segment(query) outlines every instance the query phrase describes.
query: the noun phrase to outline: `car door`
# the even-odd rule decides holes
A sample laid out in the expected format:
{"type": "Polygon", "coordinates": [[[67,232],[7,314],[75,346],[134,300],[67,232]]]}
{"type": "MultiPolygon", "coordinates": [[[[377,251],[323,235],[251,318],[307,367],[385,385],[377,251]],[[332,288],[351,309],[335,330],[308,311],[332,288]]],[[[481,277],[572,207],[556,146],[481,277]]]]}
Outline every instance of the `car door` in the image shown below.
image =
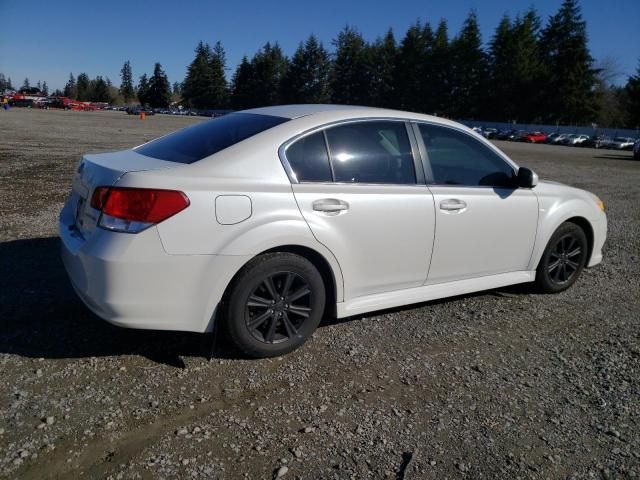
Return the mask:
{"type": "Polygon", "coordinates": [[[423,285],[427,275],[433,242],[435,214],[433,197],[424,183],[424,174],[415,154],[416,145],[409,135],[409,125],[402,121],[374,120],[342,123],[308,134],[288,145],[283,153],[297,203],[314,236],[334,254],[342,269],[346,299],[423,285]]]}
{"type": "Polygon", "coordinates": [[[436,217],[436,228],[432,258],[427,284],[433,284],[510,272],[527,270],[533,249],[538,221],[538,206],[537,197],[531,189],[516,188],[514,183],[515,167],[494,149],[469,133],[452,127],[423,123],[413,125],[425,163],[425,173],[428,185],[434,197],[436,217]]]}

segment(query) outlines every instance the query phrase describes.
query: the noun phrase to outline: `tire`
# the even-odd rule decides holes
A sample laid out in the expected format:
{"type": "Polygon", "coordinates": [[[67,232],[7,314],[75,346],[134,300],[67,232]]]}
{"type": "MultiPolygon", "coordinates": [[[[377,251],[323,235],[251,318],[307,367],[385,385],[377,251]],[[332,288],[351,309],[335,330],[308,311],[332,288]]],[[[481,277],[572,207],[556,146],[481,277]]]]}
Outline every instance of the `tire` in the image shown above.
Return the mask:
{"type": "Polygon", "coordinates": [[[228,336],[238,349],[248,356],[254,358],[261,358],[279,356],[290,352],[301,346],[315,331],[323,316],[326,301],[324,283],[321,275],[312,263],[303,257],[290,253],[272,253],[259,256],[248,263],[238,274],[231,285],[224,321],[228,336]]]}
{"type": "Polygon", "coordinates": [[[588,242],[584,231],[577,225],[567,221],[557,229],[549,240],[538,266],[535,281],[537,289],[544,293],[559,293],[571,287],[579,277],[585,265],[588,253],[588,242]]]}

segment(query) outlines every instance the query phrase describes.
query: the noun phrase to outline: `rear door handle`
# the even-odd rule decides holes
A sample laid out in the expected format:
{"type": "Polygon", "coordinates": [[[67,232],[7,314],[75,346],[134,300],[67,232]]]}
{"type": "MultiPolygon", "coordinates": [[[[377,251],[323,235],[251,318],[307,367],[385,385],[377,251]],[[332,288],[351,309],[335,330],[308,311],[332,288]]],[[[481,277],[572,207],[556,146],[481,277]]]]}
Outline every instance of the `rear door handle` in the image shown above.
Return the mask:
{"type": "Polygon", "coordinates": [[[332,199],[323,199],[317,200],[312,203],[312,207],[314,211],[337,215],[341,212],[349,209],[349,205],[347,202],[337,199],[332,199]]]}
{"type": "Polygon", "coordinates": [[[460,212],[466,209],[467,205],[464,201],[457,199],[448,199],[440,202],[439,206],[441,210],[449,212],[460,212]]]}

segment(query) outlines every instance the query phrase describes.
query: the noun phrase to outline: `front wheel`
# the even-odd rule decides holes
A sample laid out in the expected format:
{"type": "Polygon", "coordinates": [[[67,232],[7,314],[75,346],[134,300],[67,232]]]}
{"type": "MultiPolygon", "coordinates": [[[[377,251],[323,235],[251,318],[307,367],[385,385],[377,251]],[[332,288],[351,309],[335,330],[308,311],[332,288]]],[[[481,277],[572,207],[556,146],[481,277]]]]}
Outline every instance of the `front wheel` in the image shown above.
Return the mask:
{"type": "Polygon", "coordinates": [[[301,256],[289,253],[272,253],[256,257],[244,267],[233,282],[228,300],[225,322],[230,338],[235,345],[248,356],[256,358],[272,357],[282,355],[299,347],[312,335],[321,320],[325,305],[325,290],[322,276],[311,262],[301,256]]]}
{"type": "Polygon", "coordinates": [[[545,293],[557,293],[565,290],[575,283],[585,266],[588,252],[588,243],[584,231],[576,224],[568,222],[561,225],[552,236],[546,247],[537,269],[536,284],[539,290],[545,293]]]}

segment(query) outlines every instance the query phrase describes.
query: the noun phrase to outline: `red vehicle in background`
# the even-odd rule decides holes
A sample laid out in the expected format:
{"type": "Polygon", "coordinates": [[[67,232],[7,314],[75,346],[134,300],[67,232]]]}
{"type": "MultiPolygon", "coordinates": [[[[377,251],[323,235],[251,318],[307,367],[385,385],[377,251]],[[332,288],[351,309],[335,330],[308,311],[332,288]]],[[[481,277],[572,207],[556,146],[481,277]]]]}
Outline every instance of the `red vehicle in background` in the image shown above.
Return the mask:
{"type": "Polygon", "coordinates": [[[83,102],[75,100],[70,99],[66,97],[50,97],[49,102],[49,108],[58,108],[67,110],[82,111],[92,111],[96,109],[88,102],[83,102]]]}
{"type": "Polygon", "coordinates": [[[530,143],[544,143],[547,138],[547,134],[543,132],[529,132],[525,134],[520,138],[520,141],[530,143]]]}

